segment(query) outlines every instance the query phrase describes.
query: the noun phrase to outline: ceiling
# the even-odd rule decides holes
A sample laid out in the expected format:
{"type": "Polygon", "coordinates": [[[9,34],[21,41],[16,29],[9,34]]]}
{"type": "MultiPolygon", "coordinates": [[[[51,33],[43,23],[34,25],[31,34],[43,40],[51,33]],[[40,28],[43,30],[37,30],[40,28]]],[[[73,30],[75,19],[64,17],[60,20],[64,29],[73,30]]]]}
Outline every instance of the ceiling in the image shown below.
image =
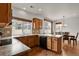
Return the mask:
{"type": "Polygon", "coordinates": [[[53,19],[60,19],[64,17],[62,16],[67,17],[79,16],[79,3],[14,3],[12,4],[13,8],[17,7],[15,8],[20,8],[20,9],[28,11],[28,12],[40,14],[44,15],[46,17],[53,19]]]}

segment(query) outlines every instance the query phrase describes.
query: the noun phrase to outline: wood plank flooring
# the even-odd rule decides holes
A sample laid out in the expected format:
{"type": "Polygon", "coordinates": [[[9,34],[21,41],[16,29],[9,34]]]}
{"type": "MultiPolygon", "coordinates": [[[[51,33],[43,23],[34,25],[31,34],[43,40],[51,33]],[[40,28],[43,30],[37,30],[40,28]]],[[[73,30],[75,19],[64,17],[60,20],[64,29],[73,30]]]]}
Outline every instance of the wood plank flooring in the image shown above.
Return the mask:
{"type": "Polygon", "coordinates": [[[48,50],[43,49],[38,47],[35,47],[35,49],[34,47],[30,53],[28,53],[28,56],[53,56],[51,55],[56,56],[57,54],[52,52],[48,50]]]}
{"type": "Polygon", "coordinates": [[[25,52],[23,56],[79,56],[79,41],[76,47],[75,45],[73,48],[73,45],[69,45],[66,43],[64,43],[62,49],[62,53],[61,54],[57,54],[51,51],[43,49],[39,47],[32,48],[31,50],[26,53],[25,52]]]}
{"type": "Polygon", "coordinates": [[[66,56],[64,55],[69,56],[79,56],[79,40],[77,46],[75,45],[74,47],[73,44],[67,45],[69,44],[63,44],[63,48],[62,55],[66,56]]]}

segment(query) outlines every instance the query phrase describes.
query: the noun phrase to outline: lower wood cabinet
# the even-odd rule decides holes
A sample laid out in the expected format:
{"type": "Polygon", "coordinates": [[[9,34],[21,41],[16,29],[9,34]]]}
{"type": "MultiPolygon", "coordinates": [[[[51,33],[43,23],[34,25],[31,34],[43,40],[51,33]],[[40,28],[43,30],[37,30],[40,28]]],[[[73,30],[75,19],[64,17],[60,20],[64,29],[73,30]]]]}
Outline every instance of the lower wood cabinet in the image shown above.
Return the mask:
{"type": "Polygon", "coordinates": [[[51,41],[52,38],[51,37],[47,37],[47,49],[52,49],[52,44],[51,46],[52,42],[51,43],[52,39],[51,41]]]}
{"type": "Polygon", "coordinates": [[[17,38],[22,42],[22,43],[30,47],[31,48],[38,46],[42,48],[50,50],[59,54],[62,52],[62,48],[61,50],[62,46],[61,48],[62,44],[62,40],[61,37],[56,37],[48,36],[44,36],[32,35],[28,35],[30,36],[25,36],[17,38]]]}
{"type": "Polygon", "coordinates": [[[47,40],[47,48],[50,50],[60,54],[62,51],[61,47],[62,48],[61,46],[62,44],[61,45],[62,41],[61,37],[57,38],[58,37],[48,37],[47,40]]]}
{"type": "Polygon", "coordinates": [[[57,51],[58,46],[57,48],[57,41],[58,43],[57,38],[53,37],[52,40],[52,50],[57,51]]]}
{"type": "Polygon", "coordinates": [[[38,35],[32,35],[28,36],[20,37],[18,39],[24,44],[30,47],[31,48],[32,48],[39,45],[39,39],[38,35]]]}

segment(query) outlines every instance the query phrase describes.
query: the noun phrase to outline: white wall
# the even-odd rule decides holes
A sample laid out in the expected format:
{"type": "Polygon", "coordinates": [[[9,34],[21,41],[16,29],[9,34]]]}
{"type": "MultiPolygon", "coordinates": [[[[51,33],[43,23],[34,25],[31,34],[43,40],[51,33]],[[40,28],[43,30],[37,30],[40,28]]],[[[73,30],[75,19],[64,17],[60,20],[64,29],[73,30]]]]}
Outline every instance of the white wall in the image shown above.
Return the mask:
{"type": "MultiPolygon", "coordinates": [[[[65,31],[72,33],[70,34],[76,35],[77,32],[79,32],[79,15],[78,15],[64,19],[65,24],[66,24],[68,25],[61,30],[65,31]]],[[[79,41],[79,38],[78,39],[79,41]]]]}

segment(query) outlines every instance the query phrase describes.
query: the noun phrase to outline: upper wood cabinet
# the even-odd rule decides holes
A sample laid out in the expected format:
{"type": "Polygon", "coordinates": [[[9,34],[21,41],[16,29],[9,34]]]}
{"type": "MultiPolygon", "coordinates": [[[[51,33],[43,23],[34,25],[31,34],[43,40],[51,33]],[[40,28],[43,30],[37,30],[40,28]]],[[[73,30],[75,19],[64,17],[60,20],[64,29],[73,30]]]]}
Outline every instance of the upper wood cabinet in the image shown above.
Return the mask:
{"type": "Polygon", "coordinates": [[[10,22],[12,17],[11,4],[9,3],[0,3],[0,23],[9,23],[10,22]]]}
{"type": "Polygon", "coordinates": [[[42,27],[42,20],[37,18],[33,18],[32,25],[33,23],[33,29],[41,29],[42,27]]]}

